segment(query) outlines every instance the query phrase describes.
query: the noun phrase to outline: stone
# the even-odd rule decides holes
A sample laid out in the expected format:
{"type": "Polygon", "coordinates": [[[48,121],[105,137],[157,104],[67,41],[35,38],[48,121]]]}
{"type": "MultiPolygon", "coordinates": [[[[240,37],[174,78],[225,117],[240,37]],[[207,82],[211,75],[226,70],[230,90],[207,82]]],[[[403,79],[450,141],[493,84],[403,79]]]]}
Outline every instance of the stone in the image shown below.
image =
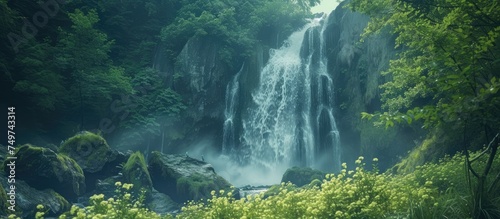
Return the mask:
{"type": "MultiPolygon", "coordinates": [[[[29,185],[23,180],[16,179],[15,185],[16,187],[15,192],[15,196],[16,212],[21,212],[21,215],[17,215],[23,218],[35,218],[36,209],[37,205],[42,204],[48,211],[45,216],[54,217],[59,215],[69,210],[71,206],[69,202],[62,196],[58,193],[51,189],[38,190],[29,185]]],[[[6,188],[11,185],[8,184],[7,177],[0,175],[0,184],[6,188]]],[[[11,214],[10,210],[8,213],[11,214]]]]}
{"type": "Polygon", "coordinates": [[[26,181],[31,187],[42,190],[43,189],[53,189],[67,199],[74,199],[85,192],[85,177],[81,168],[75,161],[67,156],[55,153],[53,150],[46,148],[38,147],[27,144],[20,147],[14,156],[18,158],[15,160],[9,160],[4,161],[4,172],[9,173],[11,166],[7,165],[14,161],[15,161],[15,170],[16,180],[18,179],[26,181]]]}
{"type": "Polygon", "coordinates": [[[69,156],[77,162],[84,171],[86,179],[86,185],[88,186],[88,190],[94,190],[97,180],[107,178],[118,174],[121,169],[120,165],[126,162],[129,156],[110,148],[105,139],[99,135],[90,132],[84,131],[66,140],[59,149],[59,153],[69,156]]]}
{"type": "MultiPolygon", "coordinates": [[[[217,191],[222,190],[228,192],[232,190],[232,185],[223,178],[215,173],[214,168],[208,163],[183,155],[164,154],[154,151],[149,162],[149,170],[153,183],[154,188],[163,193],[169,196],[178,203],[182,203],[191,200],[207,199],[211,197],[211,191],[213,190],[217,191]]],[[[236,191],[233,193],[237,199],[239,192],[236,191]]]]}
{"type": "Polygon", "coordinates": [[[105,164],[112,160],[114,160],[116,155],[112,151],[105,139],[98,135],[90,132],[84,131],[72,137],[65,141],[59,149],[59,153],[64,154],[74,159],[80,166],[85,172],[91,173],[95,173],[101,171],[105,164]]]}
{"type": "Polygon", "coordinates": [[[175,202],[167,195],[157,191],[158,190],[153,190],[151,193],[150,197],[146,200],[146,206],[151,210],[159,214],[163,215],[180,210],[180,205],[175,202]]]}

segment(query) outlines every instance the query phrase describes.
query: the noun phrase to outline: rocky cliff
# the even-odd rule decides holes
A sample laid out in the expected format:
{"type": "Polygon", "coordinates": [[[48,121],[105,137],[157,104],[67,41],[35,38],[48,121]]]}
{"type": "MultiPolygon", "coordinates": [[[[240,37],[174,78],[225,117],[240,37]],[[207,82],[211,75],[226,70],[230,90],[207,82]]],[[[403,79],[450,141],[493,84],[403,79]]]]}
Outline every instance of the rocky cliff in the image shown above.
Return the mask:
{"type": "Polygon", "coordinates": [[[414,145],[413,140],[416,136],[415,131],[408,128],[399,128],[389,129],[373,127],[372,122],[361,120],[360,112],[371,112],[380,111],[381,107],[380,95],[381,91],[379,86],[390,77],[380,74],[389,68],[389,61],[396,56],[400,50],[395,48],[394,37],[388,30],[383,30],[377,34],[371,35],[360,41],[363,32],[369,21],[368,17],[345,7],[345,1],[330,14],[325,33],[326,45],[328,56],[328,71],[332,75],[335,86],[335,97],[337,104],[336,118],[342,142],[343,154],[343,160],[354,161],[359,154],[381,158],[386,158],[386,165],[394,164],[394,156],[403,154],[414,145]]]}

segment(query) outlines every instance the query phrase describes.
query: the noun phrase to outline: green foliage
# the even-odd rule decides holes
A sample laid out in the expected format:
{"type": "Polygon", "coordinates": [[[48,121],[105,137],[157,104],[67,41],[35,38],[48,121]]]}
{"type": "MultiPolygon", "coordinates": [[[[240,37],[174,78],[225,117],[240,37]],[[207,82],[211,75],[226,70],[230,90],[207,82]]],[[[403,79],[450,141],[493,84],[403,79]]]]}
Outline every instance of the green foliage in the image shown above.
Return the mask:
{"type": "MultiPolygon", "coordinates": [[[[377,173],[376,163],[372,171],[366,171],[362,156],[356,161],[356,170],[348,170],[344,163],[340,175],[328,174],[320,186],[305,188],[291,188],[292,184],[283,183],[272,190],[279,190],[273,195],[265,198],[263,193],[237,200],[222,192],[218,195],[213,191],[213,198],[206,203],[200,203],[190,202],[177,217],[182,218],[471,218],[470,206],[471,194],[467,192],[467,185],[464,172],[464,155],[457,155],[453,157],[445,157],[437,163],[426,164],[417,168],[413,173],[393,175],[389,173],[377,173]]],[[[490,196],[497,200],[500,192],[497,188],[490,196]]],[[[485,166],[484,159],[474,165],[485,166]]],[[[498,202],[491,208],[499,210],[498,202]]],[[[495,173],[499,173],[500,169],[496,168],[495,173]]],[[[500,164],[497,158],[495,165],[500,164]]],[[[374,159],[375,164],[378,159],[374,159]]]]}
{"type": "MultiPolygon", "coordinates": [[[[39,27],[37,38],[29,38],[19,46],[19,52],[12,57],[13,61],[10,71],[17,72],[8,79],[13,83],[7,87],[12,88],[13,95],[22,97],[20,103],[32,106],[20,109],[29,115],[39,115],[31,119],[32,123],[41,122],[40,130],[28,130],[42,132],[67,130],[77,130],[75,123],[80,123],[79,130],[84,129],[83,120],[92,122],[106,111],[113,96],[119,94],[126,94],[132,92],[129,78],[124,76],[124,69],[113,64],[109,56],[114,41],[109,39],[105,33],[95,28],[99,20],[96,10],[91,10],[86,13],[78,9],[71,13],[67,13],[60,7],[58,15],[67,15],[67,26],[50,26],[54,30],[48,37],[39,27]],[[58,127],[61,130],[53,130],[53,128],[43,128],[51,125],[58,127]],[[63,120],[57,120],[53,118],[67,118],[63,120]]],[[[33,126],[38,127],[39,123],[33,126]]],[[[40,8],[36,5],[39,12],[40,8]]]]}
{"type": "Polygon", "coordinates": [[[90,197],[90,206],[82,208],[75,205],[72,206],[70,211],[60,216],[59,219],[72,218],[85,219],[83,218],[108,219],[156,219],[173,218],[169,215],[165,216],[161,216],[149,210],[144,207],[145,193],[144,191],[137,197],[132,196],[130,190],[133,186],[133,184],[122,184],[118,181],[115,185],[117,186],[116,195],[112,198],[105,199],[104,194],[97,194],[90,197]]]}
{"type": "Polygon", "coordinates": [[[235,59],[245,57],[249,55],[256,42],[270,37],[269,33],[287,35],[300,25],[305,17],[310,14],[309,7],[318,3],[318,0],[306,1],[301,0],[297,1],[276,0],[272,1],[255,1],[251,2],[238,0],[224,1],[205,1],[199,0],[197,1],[182,1],[182,7],[178,10],[178,15],[173,22],[162,29],[162,39],[167,45],[167,49],[172,59],[181,51],[187,40],[194,36],[202,36],[207,37],[221,44],[223,48],[220,52],[222,58],[227,64],[231,64],[235,59]]]}
{"type": "Polygon", "coordinates": [[[132,93],[132,87],[130,83],[130,79],[124,76],[124,69],[112,65],[109,55],[113,41],[108,39],[106,34],[94,28],[94,26],[99,20],[97,13],[93,10],[85,13],[77,9],[74,13],[68,14],[73,24],[70,31],[61,30],[61,38],[58,51],[62,52],[55,58],[63,67],[63,71],[70,72],[66,77],[71,80],[72,84],[70,91],[75,101],[76,106],[89,108],[98,112],[112,101],[112,95],[132,93]]]}
{"type": "Polygon", "coordinates": [[[392,126],[396,122],[404,121],[410,123],[416,120],[423,120],[425,127],[432,127],[443,122],[451,122],[462,126],[465,122],[474,123],[483,123],[491,127],[497,127],[500,121],[497,116],[500,102],[498,91],[499,63],[497,58],[499,54],[500,14],[491,9],[497,5],[498,1],[441,0],[428,4],[413,1],[393,0],[379,0],[375,1],[355,0],[349,5],[353,9],[368,14],[372,19],[364,34],[366,35],[376,32],[387,25],[397,35],[396,44],[404,48],[398,59],[391,61],[388,73],[393,79],[382,86],[384,90],[382,95],[386,112],[375,114],[387,126],[392,126]]]}
{"type": "Polygon", "coordinates": [[[180,95],[170,88],[165,88],[163,81],[158,72],[148,67],[137,73],[131,81],[135,89],[134,94],[121,101],[120,107],[132,106],[127,111],[127,115],[130,115],[121,125],[124,131],[133,132],[121,140],[127,144],[140,144],[151,138],[160,136],[165,129],[172,128],[179,118],[181,114],[186,108],[180,95]],[[132,104],[126,103],[131,101],[132,104]]]}
{"type": "Polygon", "coordinates": [[[46,41],[38,43],[31,39],[27,44],[23,45],[17,58],[22,66],[21,74],[23,75],[14,85],[13,90],[31,98],[28,100],[36,104],[37,109],[44,111],[53,110],[59,105],[63,104],[67,97],[65,94],[66,90],[63,81],[63,77],[55,71],[55,66],[53,59],[55,49],[46,41]]]}
{"type": "MultiPolygon", "coordinates": [[[[233,193],[222,190],[218,191],[211,191],[212,198],[206,201],[195,202],[190,201],[175,218],[423,218],[472,218],[471,202],[473,197],[468,191],[468,184],[465,172],[466,168],[464,164],[465,156],[460,153],[452,157],[447,156],[435,163],[428,163],[418,167],[412,173],[402,174],[378,173],[377,163],[379,159],[373,159],[374,165],[371,171],[367,171],[363,162],[363,157],[357,158],[355,170],[348,170],[346,164],[342,164],[342,170],[338,175],[327,174],[325,179],[317,186],[299,188],[289,183],[283,183],[273,188],[273,192],[261,193],[257,195],[250,195],[239,200],[235,199],[233,193]]],[[[70,212],[63,214],[59,218],[172,218],[171,214],[161,217],[143,207],[144,191],[135,200],[130,192],[132,184],[123,184],[116,182],[117,189],[115,197],[105,200],[102,194],[92,196],[90,200],[91,205],[84,208],[73,206],[70,212]]],[[[490,203],[488,210],[492,218],[497,218],[500,207],[500,186],[497,185],[484,200],[490,203]]],[[[473,164],[476,168],[483,167],[487,164],[487,157],[481,156],[481,152],[471,153],[475,160],[473,164]]],[[[500,160],[496,159],[493,164],[492,175],[500,173],[500,160]]],[[[488,177],[488,181],[493,181],[495,177],[488,177]]],[[[43,207],[38,209],[43,212],[43,207]]]]}
{"type": "MultiPolygon", "coordinates": [[[[421,120],[425,128],[450,127],[456,131],[463,131],[463,143],[466,153],[469,142],[475,143],[479,140],[490,142],[488,165],[478,169],[468,165],[467,174],[475,177],[478,181],[471,191],[474,195],[473,205],[473,218],[487,218],[497,213],[488,210],[491,203],[483,199],[486,195],[486,181],[498,148],[498,139],[492,138],[491,133],[499,133],[500,121],[498,115],[500,111],[500,101],[498,76],[500,76],[500,46],[500,13],[492,8],[498,8],[499,0],[437,0],[430,3],[423,1],[393,0],[353,0],[350,4],[351,9],[357,10],[369,15],[372,19],[365,31],[365,35],[378,32],[385,27],[389,27],[396,36],[396,46],[404,47],[397,60],[392,60],[387,74],[393,78],[381,86],[385,112],[372,114],[361,114],[365,118],[377,117],[379,123],[383,124],[387,127],[392,126],[397,122],[411,123],[416,120],[421,120]],[[467,139],[468,130],[471,126],[473,130],[478,127],[485,131],[467,139]]],[[[500,179],[500,174],[496,179],[500,179]]]]}

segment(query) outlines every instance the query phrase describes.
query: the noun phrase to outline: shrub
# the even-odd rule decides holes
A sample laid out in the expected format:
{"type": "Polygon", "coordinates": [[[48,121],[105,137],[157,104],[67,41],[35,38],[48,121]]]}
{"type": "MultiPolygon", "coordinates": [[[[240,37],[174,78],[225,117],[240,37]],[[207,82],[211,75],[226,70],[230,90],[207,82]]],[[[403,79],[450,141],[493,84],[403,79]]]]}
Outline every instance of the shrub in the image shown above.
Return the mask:
{"type": "MultiPolygon", "coordinates": [[[[357,158],[355,170],[348,171],[346,163],[342,164],[342,171],[338,174],[327,174],[321,184],[297,188],[292,184],[286,183],[273,187],[268,192],[236,200],[222,190],[218,193],[212,190],[212,198],[205,202],[189,202],[176,217],[181,218],[344,218],[348,219],[367,218],[471,218],[470,209],[470,194],[465,180],[464,155],[459,154],[452,157],[447,156],[436,163],[425,164],[419,167],[412,173],[404,174],[378,173],[377,163],[378,159],[372,160],[375,164],[371,171],[367,171],[363,162],[363,157],[357,158]]],[[[495,176],[500,171],[497,167],[491,175],[495,176]]],[[[500,194],[497,189],[492,196],[496,198],[500,194]]],[[[474,165],[484,165],[484,161],[479,161],[474,165]]],[[[500,162],[497,158],[494,165],[499,166],[500,162]]],[[[496,204],[494,209],[500,209],[500,205],[496,204]]],[[[478,153],[471,155],[476,157],[478,153]]]]}
{"type": "MultiPolygon", "coordinates": [[[[162,219],[173,218],[169,215],[162,216],[145,208],[143,204],[145,197],[145,189],[136,197],[131,194],[131,190],[134,184],[122,184],[120,181],[115,184],[117,188],[115,192],[116,194],[114,197],[106,199],[103,194],[96,194],[90,197],[89,206],[85,207],[79,207],[75,205],[72,206],[70,211],[60,216],[59,219],[73,218],[82,219],[90,218],[95,219],[162,219]]],[[[44,218],[43,206],[38,208],[39,212],[37,212],[37,219],[44,218]]]]}

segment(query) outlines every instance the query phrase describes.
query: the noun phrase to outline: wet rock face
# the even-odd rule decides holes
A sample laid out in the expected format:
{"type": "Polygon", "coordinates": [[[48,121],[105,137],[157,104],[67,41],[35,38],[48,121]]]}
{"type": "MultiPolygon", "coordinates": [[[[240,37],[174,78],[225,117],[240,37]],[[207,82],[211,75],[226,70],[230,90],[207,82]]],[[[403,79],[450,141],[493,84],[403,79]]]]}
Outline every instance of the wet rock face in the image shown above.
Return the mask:
{"type": "Polygon", "coordinates": [[[178,77],[174,85],[176,90],[181,94],[186,101],[193,105],[188,109],[191,113],[195,121],[199,120],[203,117],[214,117],[222,119],[223,105],[224,102],[223,97],[225,93],[225,82],[228,81],[226,77],[227,72],[227,68],[221,59],[220,53],[221,49],[219,45],[208,39],[193,37],[187,42],[177,59],[175,66],[175,73],[178,77]]]}
{"type": "Polygon", "coordinates": [[[215,173],[215,172],[211,164],[183,155],[162,154],[159,152],[153,152],[152,156],[149,163],[149,170],[155,189],[169,196],[175,201],[179,203],[182,203],[188,200],[193,200],[206,199],[211,197],[210,191],[214,190],[218,191],[220,190],[231,191],[231,185],[223,178],[215,173]]]}
{"type": "MultiPolygon", "coordinates": [[[[379,86],[390,79],[390,75],[381,74],[389,68],[390,60],[396,58],[398,53],[402,51],[402,47],[395,48],[395,36],[388,28],[380,30],[380,32],[368,35],[360,41],[365,28],[370,20],[368,16],[352,11],[345,6],[349,1],[344,1],[329,15],[325,32],[325,43],[328,60],[328,71],[333,80],[335,100],[338,107],[334,112],[341,138],[343,161],[354,161],[361,153],[368,157],[377,157],[382,160],[390,160],[397,155],[404,156],[413,144],[409,139],[416,139],[414,131],[405,128],[397,130],[395,129],[389,130],[374,128],[371,121],[361,120],[361,112],[374,112],[382,110],[381,94],[383,90],[379,86]]],[[[385,169],[393,164],[382,162],[380,168],[385,169]]]]}
{"type": "MultiPolygon", "coordinates": [[[[64,155],[58,154],[49,149],[28,145],[22,145],[15,155],[17,158],[15,165],[16,171],[16,179],[24,180],[31,186],[37,189],[53,189],[67,199],[74,199],[85,192],[85,178],[82,170],[74,160],[64,155]]],[[[9,172],[9,167],[4,162],[4,171],[9,172]]],[[[8,163],[12,161],[4,161],[8,163]]]]}

